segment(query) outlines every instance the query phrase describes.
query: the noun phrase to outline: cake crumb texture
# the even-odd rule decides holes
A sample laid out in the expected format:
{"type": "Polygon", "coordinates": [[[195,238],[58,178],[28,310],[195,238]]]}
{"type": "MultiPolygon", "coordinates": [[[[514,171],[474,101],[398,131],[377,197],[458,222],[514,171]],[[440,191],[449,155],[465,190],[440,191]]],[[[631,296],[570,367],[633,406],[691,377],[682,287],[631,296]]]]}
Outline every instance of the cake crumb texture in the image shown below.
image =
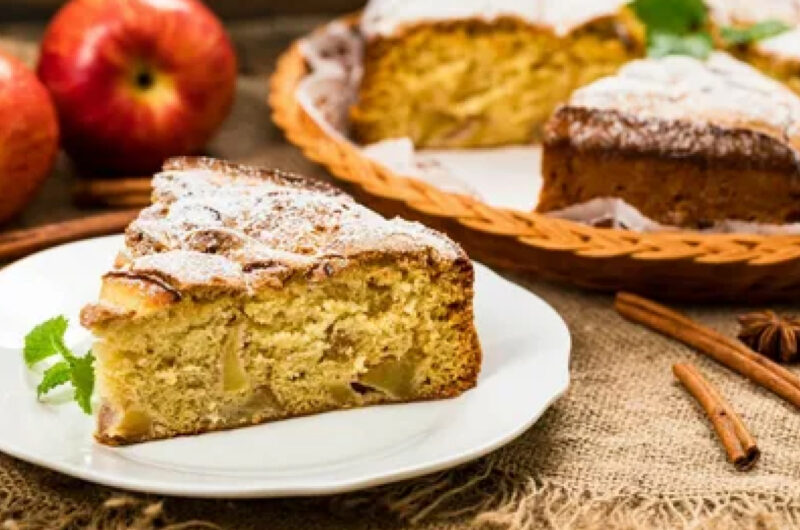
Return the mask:
{"type": "Polygon", "coordinates": [[[482,355],[473,321],[473,268],[463,251],[445,236],[414,223],[384,219],[332,188],[292,175],[202,159],[172,161],[155,180],[154,204],[129,227],[126,247],[104,280],[99,301],[84,308],[81,321],[99,337],[94,347],[101,404],[96,437],[103,443],[120,444],[228,428],[323,411],[383,403],[452,397],[475,385],[482,355]]]}
{"type": "Polygon", "coordinates": [[[640,47],[625,37],[625,25],[617,18],[601,18],[560,37],[551,27],[533,25],[519,18],[502,17],[495,20],[469,19],[441,21],[413,26],[394,37],[380,37],[367,42],[363,76],[357,103],[351,108],[351,121],[355,138],[362,143],[371,143],[388,138],[409,137],[416,146],[440,148],[491,146],[526,143],[539,137],[542,125],[557,104],[567,99],[574,88],[616,71],[618,67],[641,53],[640,47]]]}

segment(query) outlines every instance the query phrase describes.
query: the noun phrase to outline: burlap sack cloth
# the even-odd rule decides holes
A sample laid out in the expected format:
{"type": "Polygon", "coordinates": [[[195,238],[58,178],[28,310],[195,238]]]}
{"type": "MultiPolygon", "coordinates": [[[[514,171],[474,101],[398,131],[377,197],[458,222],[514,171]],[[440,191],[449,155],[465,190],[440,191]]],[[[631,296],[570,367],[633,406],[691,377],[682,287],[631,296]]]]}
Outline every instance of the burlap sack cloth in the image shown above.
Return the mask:
{"type": "MultiPolygon", "coordinates": [[[[293,529],[376,528],[599,528],[783,528],[800,526],[800,415],[792,406],[685,347],[623,320],[612,310],[610,297],[513,277],[552,304],[568,322],[573,338],[570,390],[537,423],[516,441],[475,463],[429,477],[342,496],[324,498],[246,501],[199,501],[128,494],[70,479],[0,455],[0,528],[94,528],[99,529],[202,528],[293,529]],[[694,361],[736,408],[759,442],[763,455],[755,469],[745,473],[734,471],[699,407],[674,380],[669,367],[678,360],[694,361]]],[[[728,333],[735,333],[735,315],[744,308],[706,308],[689,312],[700,320],[728,333]]]]}
{"type": "MultiPolygon", "coordinates": [[[[619,318],[611,307],[611,298],[517,276],[512,278],[547,300],[566,319],[573,337],[570,390],[530,430],[501,450],[462,468],[396,485],[330,498],[244,501],[203,501],[153,497],[116,491],[75,480],[0,455],[0,529],[89,529],[214,528],[288,530],[394,528],[458,529],[479,527],[524,529],[767,528],[800,527],[800,413],[776,397],[684,347],[619,318]],[[673,379],[670,365],[678,360],[694,361],[739,412],[759,442],[763,455],[755,470],[745,473],[734,471],[699,407],[673,379]]],[[[325,178],[325,173],[302,158],[271,124],[264,98],[267,76],[279,51],[322,20],[307,18],[294,22],[280,19],[230,26],[243,65],[234,114],[210,149],[215,156],[280,167],[325,178]]],[[[49,221],[54,212],[68,213],[68,176],[60,174],[50,180],[37,205],[30,207],[22,221],[31,224],[49,221]]],[[[694,317],[727,333],[735,333],[735,315],[746,308],[725,307],[689,311],[694,317]]],[[[32,62],[40,26],[31,30],[11,28],[28,40],[0,40],[0,47],[14,46],[32,62]]]]}

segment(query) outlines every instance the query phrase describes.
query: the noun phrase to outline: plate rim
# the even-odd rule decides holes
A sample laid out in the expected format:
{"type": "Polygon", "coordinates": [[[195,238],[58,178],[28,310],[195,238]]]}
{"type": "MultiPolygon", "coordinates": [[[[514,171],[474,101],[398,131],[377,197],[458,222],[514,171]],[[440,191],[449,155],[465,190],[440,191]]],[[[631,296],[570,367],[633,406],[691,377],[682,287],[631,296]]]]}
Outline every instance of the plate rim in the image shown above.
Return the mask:
{"type": "MultiPolygon", "coordinates": [[[[303,497],[340,494],[388,484],[423,476],[455,467],[480,458],[500,448],[518,437],[531,427],[568,389],[570,382],[569,366],[572,348],[572,338],[568,327],[559,313],[546,301],[534,293],[503,277],[493,270],[474,260],[474,265],[483,269],[512,288],[524,291],[551,314],[559,326],[553,331],[564,344],[563,361],[560,365],[559,378],[554,384],[554,391],[544,403],[541,409],[510,430],[493,437],[486,442],[452,457],[429,460],[384,472],[369,472],[358,478],[332,481],[322,484],[290,488],[231,485],[220,487],[201,483],[192,488],[187,488],[181,484],[175,485],[159,480],[124,479],[115,474],[57,460],[52,460],[7,444],[0,435],[0,452],[31,464],[95,484],[130,491],[168,496],[229,499],[303,497]]],[[[120,234],[79,240],[59,245],[31,254],[0,269],[0,276],[24,266],[28,262],[72,246],[121,238],[120,234]]],[[[115,451],[113,447],[104,446],[92,440],[102,451],[115,451]]],[[[401,406],[404,404],[391,404],[383,406],[401,406]]],[[[190,475],[191,471],[181,472],[190,475]]]]}

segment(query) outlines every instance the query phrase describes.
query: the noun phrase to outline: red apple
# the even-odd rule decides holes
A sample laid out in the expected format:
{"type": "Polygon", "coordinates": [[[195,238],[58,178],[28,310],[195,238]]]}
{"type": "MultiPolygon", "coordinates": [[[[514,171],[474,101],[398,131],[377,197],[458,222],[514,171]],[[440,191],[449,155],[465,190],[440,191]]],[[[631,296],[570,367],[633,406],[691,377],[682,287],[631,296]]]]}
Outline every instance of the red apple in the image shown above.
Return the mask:
{"type": "Polygon", "coordinates": [[[58,126],[56,112],[47,90],[24,64],[11,56],[0,53],[0,222],[6,221],[21,211],[31,199],[52,168],[58,149],[58,126]]]}
{"type": "Polygon", "coordinates": [[[71,0],[54,16],[44,36],[38,70],[39,76],[51,92],[58,111],[65,148],[77,163],[94,169],[133,173],[153,171],[167,156],[197,153],[218,128],[230,110],[234,94],[237,66],[233,47],[220,21],[201,3],[195,0],[71,0]]]}

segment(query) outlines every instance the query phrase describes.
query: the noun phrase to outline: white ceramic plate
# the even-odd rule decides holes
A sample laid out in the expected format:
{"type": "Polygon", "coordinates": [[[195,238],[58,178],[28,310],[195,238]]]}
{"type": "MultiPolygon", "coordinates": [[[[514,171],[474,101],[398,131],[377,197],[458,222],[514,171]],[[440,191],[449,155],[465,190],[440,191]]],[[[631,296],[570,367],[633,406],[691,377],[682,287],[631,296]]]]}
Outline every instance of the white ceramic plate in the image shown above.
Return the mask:
{"type": "Polygon", "coordinates": [[[66,342],[82,353],[91,343],[90,335],[77,324],[79,309],[98,294],[100,275],[107,270],[122,241],[118,235],[69,244],[36,254],[0,270],[0,450],[24,460],[89,481],[137,491],[200,497],[255,497],[330,494],[405,479],[450,467],[488,453],[520,435],[567,388],[570,339],[565,323],[544,301],[476,263],[476,322],[485,356],[478,386],[454,400],[383,406],[323,414],[234,430],[116,448],[102,446],[92,441],[93,420],[72,403],[38,403],[35,397],[36,376],[25,368],[21,355],[22,338],[35,324],[61,313],[71,318],[66,342]]]}

